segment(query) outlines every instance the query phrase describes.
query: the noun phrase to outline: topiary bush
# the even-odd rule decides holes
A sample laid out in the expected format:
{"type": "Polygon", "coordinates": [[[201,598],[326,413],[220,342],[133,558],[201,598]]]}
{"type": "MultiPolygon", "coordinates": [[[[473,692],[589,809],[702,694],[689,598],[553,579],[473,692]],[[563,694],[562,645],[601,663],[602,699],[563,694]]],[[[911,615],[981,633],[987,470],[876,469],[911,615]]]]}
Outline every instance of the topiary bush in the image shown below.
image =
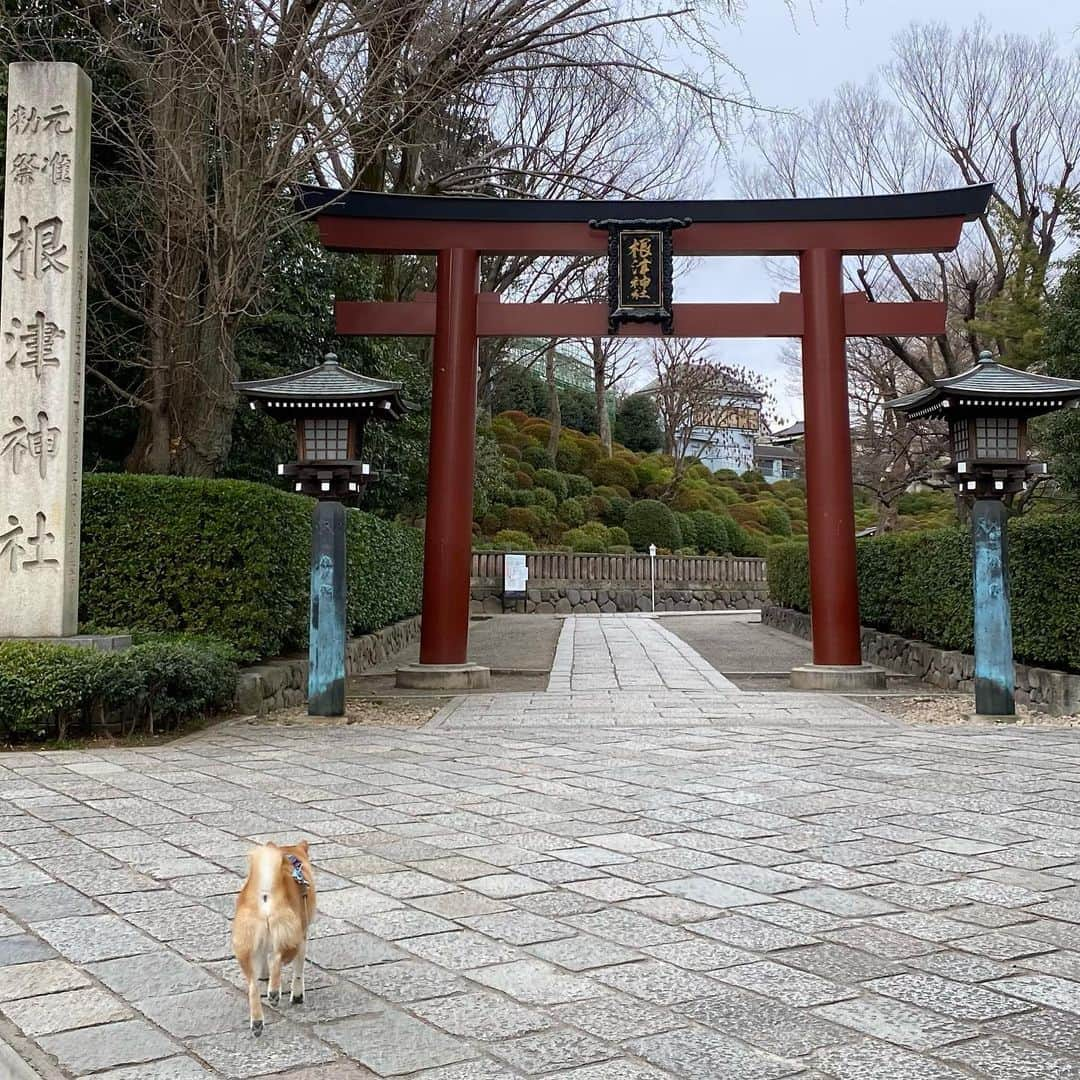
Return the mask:
{"type": "Polygon", "coordinates": [[[588,518],[588,507],[585,498],[571,498],[564,501],[558,508],[558,518],[569,527],[573,528],[582,526],[588,518]]]}
{"type": "Polygon", "coordinates": [[[598,460],[592,467],[588,477],[598,486],[618,486],[624,488],[629,492],[636,490],[638,483],[637,474],[632,464],[617,458],[598,460]]]}
{"type": "Polygon", "coordinates": [[[604,542],[598,542],[595,533],[587,532],[582,528],[578,527],[567,530],[563,535],[559,545],[576,553],[594,553],[606,550],[606,536],[604,542]]]}
{"type": "Polygon", "coordinates": [[[507,517],[507,528],[513,531],[523,533],[533,537],[538,537],[542,528],[541,521],[534,508],[530,507],[513,507],[508,510],[507,517]]]}
{"type": "Polygon", "coordinates": [[[572,472],[562,474],[567,487],[568,497],[588,496],[593,493],[593,485],[591,481],[584,476],[572,472]]]}
{"type": "Polygon", "coordinates": [[[732,551],[732,543],[729,530],[729,519],[722,515],[706,510],[699,510],[687,515],[693,521],[696,543],[701,554],[723,554],[732,551]]]}
{"type": "Polygon", "coordinates": [[[512,551],[532,551],[536,549],[535,541],[526,533],[511,529],[505,529],[496,534],[492,539],[492,548],[512,551]]]}
{"type": "Polygon", "coordinates": [[[675,511],[675,517],[678,525],[684,548],[693,548],[692,554],[697,554],[697,544],[698,544],[696,523],[693,517],[688,513],[675,511]]]}
{"type": "Polygon", "coordinates": [[[544,508],[548,510],[554,511],[560,502],[556,492],[547,487],[539,486],[535,486],[530,493],[532,500],[531,505],[544,508]]]}
{"type": "Polygon", "coordinates": [[[528,447],[521,452],[521,460],[532,466],[535,470],[553,470],[556,464],[546,449],[539,447],[528,447]]]}
{"type": "Polygon", "coordinates": [[[517,488],[526,490],[530,489],[534,486],[534,482],[532,476],[523,470],[519,470],[514,475],[514,482],[517,488]]]}
{"type": "MultiPolygon", "coordinates": [[[[312,500],[262,485],[240,481],[114,474],[85,476],[83,495],[80,616],[83,623],[130,630],[179,631],[215,637],[235,647],[239,660],[248,661],[300,648],[307,639],[312,500]]],[[[350,509],[347,514],[350,633],[364,633],[420,611],[423,541],[420,531],[350,509]]]]}
{"type": "Polygon", "coordinates": [[[558,501],[564,500],[568,494],[566,481],[556,470],[547,468],[537,470],[534,479],[536,485],[547,488],[555,494],[558,501]]]}
{"type": "Polygon", "coordinates": [[[631,504],[623,522],[631,544],[639,551],[647,550],[650,544],[654,544],[659,548],[674,550],[682,545],[682,540],[678,525],[673,512],[668,506],[656,500],[643,500],[631,504]]]}
{"type": "Polygon", "coordinates": [[[790,536],[792,532],[792,520],[787,510],[779,504],[771,504],[765,506],[762,511],[762,523],[769,533],[776,536],[790,536]]]}
{"type": "Polygon", "coordinates": [[[608,499],[608,511],[599,515],[606,524],[613,525],[622,525],[632,505],[632,501],[617,494],[608,499]]]}

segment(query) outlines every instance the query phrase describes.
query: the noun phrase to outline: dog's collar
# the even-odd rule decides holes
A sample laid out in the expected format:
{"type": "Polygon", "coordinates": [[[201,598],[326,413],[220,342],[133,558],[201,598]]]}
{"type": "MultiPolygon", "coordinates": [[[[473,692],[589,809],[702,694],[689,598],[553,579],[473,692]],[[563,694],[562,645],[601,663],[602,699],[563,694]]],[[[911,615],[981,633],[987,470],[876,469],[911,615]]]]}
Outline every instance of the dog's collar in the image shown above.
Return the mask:
{"type": "Polygon", "coordinates": [[[285,857],[291,867],[291,875],[298,885],[302,892],[306,893],[309,884],[304,875],[301,861],[294,855],[287,853],[285,857]]]}

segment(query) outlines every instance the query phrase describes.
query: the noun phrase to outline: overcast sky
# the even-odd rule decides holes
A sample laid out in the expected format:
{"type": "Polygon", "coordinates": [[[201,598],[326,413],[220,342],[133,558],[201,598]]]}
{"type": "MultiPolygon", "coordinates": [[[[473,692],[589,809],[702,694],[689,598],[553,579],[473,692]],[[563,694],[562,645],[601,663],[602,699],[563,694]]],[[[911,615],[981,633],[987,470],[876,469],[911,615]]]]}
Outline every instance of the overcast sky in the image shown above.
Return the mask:
{"type": "MultiPolygon", "coordinates": [[[[798,109],[828,95],[844,81],[862,82],[890,55],[891,37],[912,21],[942,21],[959,28],[983,15],[995,30],[1021,32],[1034,36],[1050,30],[1064,43],[1079,44],[1080,10],[1071,0],[930,0],[850,0],[816,0],[813,17],[802,0],[794,21],[781,0],[750,0],[741,26],[729,29],[727,52],[745,74],[753,95],[762,105],[798,109]]],[[[704,300],[755,301],[776,299],[777,286],[761,260],[743,258],[701,260],[676,283],[676,299],[683,301],[704,300]]],[[[792,393],[779,355],[783,342],[765,339],[716,341],[714,354],[725,362],[749,367],[773,380],[780,415],[788,420],[802,417],[802,401],[792,393]]],[[[735,195],[726,169],[721,165],[706,196],[723,197],[735,195]]]]}

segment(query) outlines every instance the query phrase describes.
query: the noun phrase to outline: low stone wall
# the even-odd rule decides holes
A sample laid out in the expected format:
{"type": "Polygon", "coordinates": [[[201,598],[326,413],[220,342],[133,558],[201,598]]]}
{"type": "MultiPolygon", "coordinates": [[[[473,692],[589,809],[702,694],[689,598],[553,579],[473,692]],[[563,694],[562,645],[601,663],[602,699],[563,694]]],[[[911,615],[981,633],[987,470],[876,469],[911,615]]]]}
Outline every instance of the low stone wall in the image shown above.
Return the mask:
{"type": "MultiPolygon", "coordinates": [[[[308,664],[306,656],[278,659],[242,670],[238,678],[235,705],[238,711],[260,715],[279,709],[303,704],[306,699],[308,664]]],[[[346,669],[348,675],[358,674],[377,666],[405,648],[420,636],[420,616],[414,616],[347,642],[346,669]]]]}
{"type": "MultiPolygon", "coordinates": [[[[914,675],[933,686],[974,693],[974,657],[970,654],[938,648],[929,644],[863,626],[861,634],[864,661],[895,671],[914,675]]],[[[1067,715],[1080,711],[1080,675],[1055,670],[1015,664],[1016,701],[1056,715],[1067,715]]],[[[762,623],[806,639],[811,637],[810,616],[802,612],[766,604],[762,608],[762,623]]]]}
{"type": "MultiPolygon", "coordinates": [[[[510,612],[525,613],[595,614],[621,612],[648,611],[652,609],[650,588],[620,584],[586,587],[567,584],[555,584],[528,589],[524,599],[504,601],[501,586],[474,584],[471,591],[471,610],[473,614],[510,612]]],[[[711,587],[699,585],[682,588],[668,584],[656,588],[656,611],[689,611],[755,609],[767,600],[767,587],[763,582],[711,587]]]]}

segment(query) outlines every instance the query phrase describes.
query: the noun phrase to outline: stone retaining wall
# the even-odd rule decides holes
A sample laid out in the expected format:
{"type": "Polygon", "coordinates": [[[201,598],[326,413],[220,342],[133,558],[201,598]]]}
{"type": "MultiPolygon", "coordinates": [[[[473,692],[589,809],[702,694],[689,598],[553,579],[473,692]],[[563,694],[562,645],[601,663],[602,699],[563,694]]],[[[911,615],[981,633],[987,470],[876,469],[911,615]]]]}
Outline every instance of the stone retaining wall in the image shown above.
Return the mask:
{"type": "MultiPolygon", "coordinates": [[[[556,584],[528,589],[524,599],[504,602],[501,586],[474,584],[471,591],[471,610],[473,614],[510,612],[529,613],[592,614],[651,610],[651,595],[648,587],[617,585],[583,587],[566,584],[556,584]]],[[[743,583],[736,585],[711,587],[699,585],[684,588],[668,585],[656,588],[656,611],[686,611],[756,609],[767,600],[767,587],[766,583],[743,583]]]]}
{"type": "MultiPolygon", "coordinates": [[[[235,702],[237,710],[246,713],[263,715],[277,709],[300,705],[306,700],[308,662],[306,656],[278,659],[242,670],[238,678],[235,702]]],[[[346,669],[348,675],[358,674],[377,666],[405,648],[420,636],[420,616],[414,616],[347,642],[346,669]]]]}
{"type": "MultiPolygon", "coordinates": [[[[932,686],[973,693],[974,657],[970,654],[938,648],[929,644],[863,626],[861,634],[864,661],[890,670],[915,675],[932,686]]],[[[1068,715],[1080,711],[1080,675],[1055,670],[1015,664],[1016,701],[1056,715],[1068,715]]],[[[766,604],[762,606],[762,623],[806,639],[811,637],[810,616],[798,611],[766,604]]]]}

